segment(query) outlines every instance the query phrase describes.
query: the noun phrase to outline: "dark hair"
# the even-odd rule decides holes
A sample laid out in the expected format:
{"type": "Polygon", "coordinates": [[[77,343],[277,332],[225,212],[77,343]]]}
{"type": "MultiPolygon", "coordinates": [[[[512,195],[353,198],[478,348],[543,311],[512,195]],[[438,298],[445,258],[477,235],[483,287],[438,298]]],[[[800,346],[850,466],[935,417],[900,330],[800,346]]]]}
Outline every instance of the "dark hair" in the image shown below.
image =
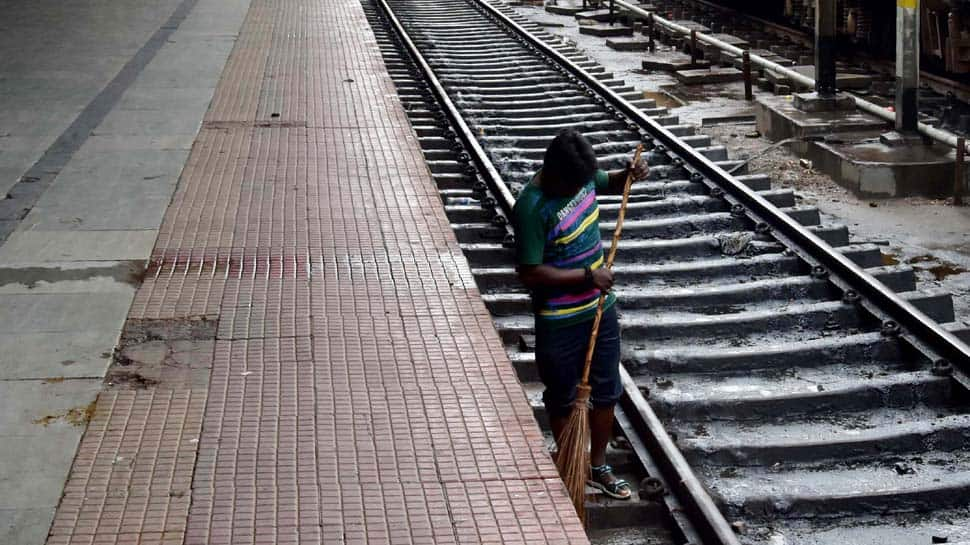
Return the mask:
{"type": "Polygon", "coordinates": [[[593,177],[597,169],[597,161],[594,150],[588,140],[575,129],[563,129],[552,141],[545,152],[542,170],[542,183],[555,192],[575,193],[593,177]]]}

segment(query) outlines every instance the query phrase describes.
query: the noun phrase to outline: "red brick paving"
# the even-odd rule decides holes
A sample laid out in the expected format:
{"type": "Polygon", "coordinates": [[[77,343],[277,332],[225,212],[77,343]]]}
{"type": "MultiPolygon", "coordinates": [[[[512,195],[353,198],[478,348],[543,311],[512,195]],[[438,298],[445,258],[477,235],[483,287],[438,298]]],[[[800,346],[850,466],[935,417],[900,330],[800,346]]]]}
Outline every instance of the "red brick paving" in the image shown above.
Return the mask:
{"type": "Polygon", "coordinates": [[[102,392],[80,446],[48,539],[47,544],[181,544],[188,516],[193,468],[205,401],[204,392],[160,390],[144,391],[127,391],[102,392]]]}
{"type": "Polygon", "coordinates": [[[284,544],[293,543],[587,543],[548,455],[531,411],[471,277],[359,3],[355,0],[273,2],[254,0],[165,218],[147,275],[131,310],[130,319],[208,318],[219,321],[208,391],[187,387],[105,392],[83,441],[48,543],[284,544]]]}

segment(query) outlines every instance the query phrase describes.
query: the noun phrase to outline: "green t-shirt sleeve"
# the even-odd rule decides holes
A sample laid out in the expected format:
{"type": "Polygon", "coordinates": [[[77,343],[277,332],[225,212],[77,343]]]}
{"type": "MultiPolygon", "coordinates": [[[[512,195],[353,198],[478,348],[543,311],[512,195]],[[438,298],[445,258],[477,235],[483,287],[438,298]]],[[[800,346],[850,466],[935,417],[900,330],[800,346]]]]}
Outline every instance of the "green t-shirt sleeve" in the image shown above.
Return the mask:
{"type": "Polygon", "coordinates": [[[595,188],[598,190],[603,190],[609,188],[609,173],[604,170],[600,169],[595,172],[594,177],[595,188]]]}
{"type": "Polygon", "coordinates": [[[534,202],[524,202],[520,200],[515,203],[513,211],[513,224],[515,232],[516,250],[516,262],[520,265],[542,265],[546,233],[534,202]]]}

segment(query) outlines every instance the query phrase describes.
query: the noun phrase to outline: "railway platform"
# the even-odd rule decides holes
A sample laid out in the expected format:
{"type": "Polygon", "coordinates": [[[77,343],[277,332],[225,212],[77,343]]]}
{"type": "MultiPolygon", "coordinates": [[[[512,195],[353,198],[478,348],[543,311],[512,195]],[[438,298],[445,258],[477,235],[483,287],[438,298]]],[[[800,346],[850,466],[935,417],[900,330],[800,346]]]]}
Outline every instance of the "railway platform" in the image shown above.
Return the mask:
{"type": "Polygon", "coordinates": [[[588,543],[466,262],[358,0],[217,3],[205,0],[167,2],[141,21],[141,49],[120,52],[118,65],[91,75],[91,90],[73,111],[81,126],[52,123],[46,132],[21,139],[25,149],[46,148],[5,167],[25,174],[5,188],[21,197],[22,212],[4,217],[1,251],[0,408],[0,543],[38,544],[588,543]]]}

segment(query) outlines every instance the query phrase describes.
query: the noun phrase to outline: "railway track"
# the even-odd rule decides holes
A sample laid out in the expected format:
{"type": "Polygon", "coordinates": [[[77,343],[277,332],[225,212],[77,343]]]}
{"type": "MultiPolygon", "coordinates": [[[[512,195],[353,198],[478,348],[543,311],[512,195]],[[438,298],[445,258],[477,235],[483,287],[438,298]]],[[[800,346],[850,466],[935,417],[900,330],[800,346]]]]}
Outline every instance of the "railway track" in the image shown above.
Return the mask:
{"type": "MultiPolygon", "coordinates": [[[[440,190],[443,203],[497,327],[542,423],[528,295],[514,277],[511,230],[506,219],[516,192],[538,168],[546,142],[563,126],[579,127],[595,145],[602,168],[619,168],[638,141],[648,146],[651,178],[635,185],[616,268],[623,332],[624,395],[618,417],[620,433],[609,454],[612,463],[640,487],[637,500],[623,503],[590,496],[591,536],[595,543],[719,543],[903,545],[970,540],[970,410],[966,375],[970,352],[954,335],[970,335],[955,319],[948,294],[917,290],[912,268],[884,265],[878,246],[854,242],[845,226],[821,224],[817,209],[798,206],[791,190],[775,190],[765,175],[726,175],[736,164],[725,151],[573,49],[501,5],[478,0],[364,0],[381,48],[440,190]]],[[[606,237],[619,206],[616,197],[600,197],[601,227],[606,237]]]]}
{"type": "MultiPolygon", "coordinates": [[[[643,8],[675,21],[690,21],[708,28],[710,32],[726,34],[743,39],[752,50],[782,65],[789,66],[812,64],[814,36],[803,28],[779,24],[704,0],[646,0],[639,3],[643,8]]],[[[921,74],[922,84],[919,103],[920,121],[964,136],[970,135],[970,87],[963,83],[923,70],[921,74]]],[[[844,90],[888,108],[894,106],[895,79],[893,63],[856,50],[846,52],[840,60],[839,73],[863,75],[871,79],[871,85],[858,78],[844,90]]],[[[659,30],[658,39],[689,51],[688,39],[659,30]]],[[[735,63],[735,59],[725,59],[711,48],[702,47],[708,60],[730,66],[735,63]]],[[[762,78],[762,87],[770,90],[780,85],[791,88],[793,84],[782,79],[762,78]]],[[[617,21],[624,20],[624,12],[619,8],[617,21]]]]}

